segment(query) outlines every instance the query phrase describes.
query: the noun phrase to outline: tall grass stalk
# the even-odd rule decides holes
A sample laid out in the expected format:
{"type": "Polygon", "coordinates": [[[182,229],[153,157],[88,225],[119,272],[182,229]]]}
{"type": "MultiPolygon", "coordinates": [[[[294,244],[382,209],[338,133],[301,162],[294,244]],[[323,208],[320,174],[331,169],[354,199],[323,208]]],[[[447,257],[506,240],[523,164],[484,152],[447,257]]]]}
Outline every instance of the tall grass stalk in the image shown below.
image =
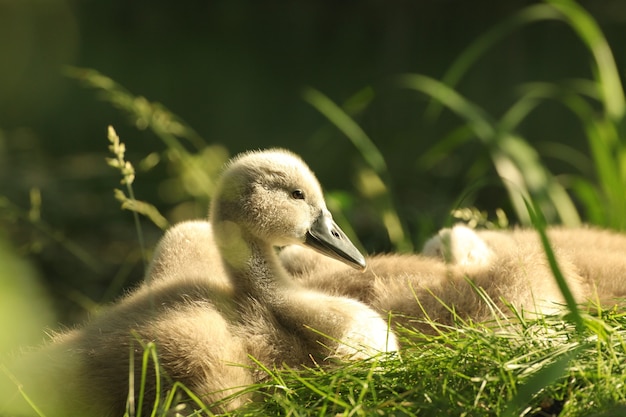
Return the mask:
{"type": "Polygon", "coordinates": [[[13,223],[18,220],[25,222],[44,235],[49,237],[60,246],[92,271],[98,273],[103,270],[102,262],[74,241],[66,236],[65,233],[47,222],[41,216],[41,207],[33,208],[31,197],[31,207],[27,210],[19,206],[5,196],[0,195],[0,219],[9,221],[13,223]]]}
{"type": "MultiPolygon", "coordinates": [[[[593,56],[597,87],[603,99],[607,113],[617,120],[623,118],[625,103],[622,86],[618,71],[609,45],[596,22],[582,7],[572,0],[546,0],[546,4],[533,5],[523,9],[495,26],[477,38],[458,56],[442,78],[442,82],[450,87],[454,87],[478,60],[501,40],[512,32],[532,23],[549,20],[556,20],[563,21],[571,27],[587,47],[593,56]]],[[[437,115],[441,109],[441,102],[434,99],[427,113],[433,117],[437,115]]]]}
{"type": "Polygon", "coordinates": [[[573,294],[567,284],[566,280],[559,267],[555,255],[548,238],[546,231],[546,224],[545,220],[533,202],[526,201],[526,205],[534,227],[538,233],[551,270],[556,282],[569,310],[571,318],[579,332],[582,332],[584,328],[584,322],[573,294]]]}
{"type": "Polygon", "coordinates": [[[619,122],[624,116],[625,104],[624,91],[617,67],[610,47],[599,26],[590,14],[573,0],[546,0],[552,7],[560,12],[564,21],[572,28],[589,50],[593,58],[595,80],[597,88],[604,106],[605,111],[611,120],[619,122]]]}
{"type": "Polygon", "coordinates": [[[159,103],[152,102],[141,96],[136,96],[110,78],[92,69],[72,67],[66,67],[65,74],[69,77],[80,81],[85,85],[98,91],[101,98],[130,116],[131,120],[139,130],[150,129],[164,144],[170,157],[180,166],[182,187],[196,198],[202,199],[202,203],[206,207],[216,185],[217,174],[228,157],[228,153],[224,147],[219,145],[210,145],[193,129],[180,118],[159,103]],[[188,151],[182,140],[193,146],[194,151],[188,151]]]}
{"type": "Polygon", "coordinates": [[[303,93],[304,99],[322,114],[342,132],[352,143],[369,166],[371,170],[361,172],[361,176],[362,192],[372,199],[380,202],[382,206],[380,210],[381,218],[386,228],[389,239],[397,250],[407,252],[412,250],[413,246],[409,235],[400,219],[391,194],[393,189],[392,182],[385,159],[380,151],[361,127],[349,116],[347,112],[319,91],[312,88],[306,88],[303,93]]]}
{"type": "MultiPolygon", "coordinates": [[[[467,126],[489,151],[496,170],[503,182],[521,224],[530,225],[531,221],[525,206],[525,199],[532,198],[537,201],[544,215],[553,222],[557,220],[569,225],[580,225],[580,219],[573,203],[563,188],[554,178],[541,162],[535,150],[521,137],[513,131],[506,129],[507,125],[493,121],[479,106],[471,102],[438,80],[423,75],[411,74],[403,76],[399,79],[399,85],[424,93],[441,103],[465,120],[467,126]]],[[[510,125],[510,117],[503,120],[510,125]]]]}
{"type": "Polygon", "coordinates": [[[563,105],[576,115],[587,138],[590,150],[591,162],[583,164],[583,169],[580,175],[572,176],[568,179],[569,185],[575,196],[584,204],[591,222],[616,229],[626,229],[626,220],[622,214],[626,209],[626,195],[623,191],[626,187],[626,143],[621,137],[621,122],[613,121],[605,114],[598,114],[591,100],[598,101],[600,97],[587,80],[574,80],[559,84],[535,82],[522,86],[523,100],[552,100],[563,105]],[[596,179],[589,178],[585,168],[589,164],[595,173],[596,179]]]}
{"type": "MultiPolygon", "coordinates": [[[[626,196],[623,191],[626,187],[626,146],[622,137],[626,104],[622,82],[610,47],[597,23],[587,11],[573,0],[546,0],[546,4],[533,5],[521,10],[510,18],[498,24],[471,43],[459,56],[444,75],[437,91],[431,89],[428,93],[432,99],[426,114],[433,119],[438,115],[443,107],[449,107],[454,99],[446,96],[455,93],[453,89],[476,62],[502,39],[514,31],[533,23],[550,20],[561,21],[570,27],[589,51],[593,70],[591,80],[576,80],[564,86],[545,83],[528,84],[524,89],[525,94],[500,121],[500,131],[513,132],[516,126],[545,99],[556,99],[572,110],[579,119],[588,141],[597,177],[595,181],[580,177],[570,178],[569,184],[573,193],[583,205],[590,218],[594,223],[618,229],[626,229],[626,220],[622,214],[626,209],[626,196]],[[602,109],[599,115],[588,99],[601,103],[602,109]]],[[[562,187],[550,185],[552,195],[558,195],[557,201],[567,204],[564,208],[573,216],[572,207],[562,187]]],[[[523,208],[520,198],[514,198],[514,204],[519,215],[523,208]]],[[[465,112],[466,119],[477,115],[465,112]]],[[[416,89],[424,90],[423,86],[412,85],[416,89]]],[[[480,137],[475,127],[472,132],[480,137]]],[[[524,222],[530,221],[526,216],[524,222]]]]}
{"type": "MultiPolygon", "coordinates": [[[[126,149],[124,143],[121,142],[119,137],[112,126],[108,126],[109,151],[116,157],[112,158],[107,158],[107,162],[110,166],[119,170],[122,175],[121,184],[126,186],[129,197],[126,197],[123,191],[116,189],[115,192],[116,198],[122,202],[122,208],[131,210],[133,217],[145,271],[147,268],[146,251],[141,223],[139,219],[135,195],[132,185],[135,178],[135,171],[133,166],[130,162],[125,160],[125,153],[126,149]]],[[[157,225],[162,224],[167,225],[167,221],[160,214],[156,208],[151,206],[144,202],[142,207],[147,207],[152,209],[145,210],[144,214],[154,221],[157,225]]]]}
{"type": "Polygon", "coordinates": [[[197,150],[204,149],[208,145],[197,132],[160,103],[151,102],[144,97],[134,95],[121,85],[105,75],[93,69],[74,67],[65,67],[66,76],[78,80],[88,87],[95,89],[100,93],[100,97],[115,107],[127,113],[137,128],[141,130],[150,129],[165,143],[168,148],[174,149],[183,154],[189,154],[178,138],[186,140],[197,150]]]}
{"type": "MultiPolygon", "coordinates": [[[[481,35],[470,44],[465,50],[460,53],[453,63],[441,78],[442,82],[451,88],[455,87],[474,64],[487,52],[506,36],[524,26],[538,21],[556,19],[560,17],[559,12],[549,5],[541,4],[537,4],[523,9],[507,19],[497,24],[492,28],[481,35]]],[[[426,115],[431,119],[435,119],[439,114],[443,108],[444,102],[433,98],[427,110],[426,115]]]]}

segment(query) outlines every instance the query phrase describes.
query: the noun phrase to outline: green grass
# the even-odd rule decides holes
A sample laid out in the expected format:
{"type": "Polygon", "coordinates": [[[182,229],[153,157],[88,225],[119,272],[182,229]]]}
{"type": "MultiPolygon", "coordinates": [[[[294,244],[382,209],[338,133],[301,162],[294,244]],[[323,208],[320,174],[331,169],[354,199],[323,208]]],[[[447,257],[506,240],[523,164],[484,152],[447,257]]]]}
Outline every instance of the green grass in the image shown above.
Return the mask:
{"type": "MultiPolygon", "coordinates": [[[[626,229],[626,220],[623,215],[626,209],[626,151],[623,135],[625,104],[624,90],[611,49],[597,23],[581,6],[570,0],[547,0],[545,4],[534,5],[523,9],[505,21],[497,25],[473,42],[453,63],[441,81],[417,74],[404,75],[399,81],[400,85],[427,95],[433,100],[426,114],[435,120],[443,108],[447,108],[461,117],[466,124],[454,131],[463,133],[449,136],[436,146],[452,153],[464,141],[477,139],[489,150],[494,165],[507,191],[520,222],[527,225],[531,223],[524,201],[530,197],[536,201],[542,213],[550,223],[559,222],[570,225],[578,224],[581,217],[574,204],[573,197],[577,199],[586,220],[592,223],[621,230],[626,229]],[[459,94],[454,88],[473,65],[500,40],[512,32],[528,25],[547,20],[561,21],[569,26],[589,52],[593,78],[568,80],[558,83],[530,83],[520,87],[521,95],[500,118],[489,115],[477,104],[459,94]],[[538,110],[548,99],[560,103],[577,117],[588,141],[590,158],[584,166],[594,166],[595,176],[590,178],[583,172],[566,179],[565,183],[556,179],[545,167],[538,154],[516,130],[530,113],[538,110]]],[[[576,154],[576,150],[565,144],[559,144],[564,155],[576,154]]]]}
{"type": "MultiPolygon", "coordinates": [[[[281,384],[291,388],[287,391],[280,391],[265,402],[263,412],[269,415],[347,415],[367,416],[382,415],[494,415],[531,415],[539,410],[542,404],[566,400],[562,415],[581,415],[590,410],[576,407],[581,404],[592,404],[597,409],[623,399],[623,394],[616,393],[607,396],[606,387],[622,385],[624,378],[623,371],[613,372],[606,380],[605,369],[621,370],[623,366],[623,333],[614,332],[607,342],[598,342],[596,334],[588,334],[580,338],[575,336],[577,331],[557,318],[548,318],[541,322],[509,323],[511,327],[492,329],[484,326],[461,324],[453,331],[447,331],[432,337],[407,331],[403,334],[406,343],[401,359],[392,359],[385,362],[361,363],[340,368],[331,372],[319,370],[304,373],[280,372],[281,384]]],[[[614,319],[614,324],[622,328],[624,321],[622,317],[614,319]]]]}
{"type": "MultiPolygon", "coordinates": [[[[626,373],[626,314],[612,310],[600,312],[601,328],[589,326],[581,331],[574,325],[558,316],[530,319],[517,316],[482,324],[459,321],[453,328],[444,328],[431,321],[435,334],[427,335],[408,329],[399,330],[403,348],[400,355],[382,356],[368,360],[327,368],[267,370],[268,380],[252,388],[262,394],[259,402],[227,415],[232,416],[433,416],[539,416],[552,415],[567,416],[612,415],[624,410],[626,373]]],[[[201,411],[196,415],[212,415],[201,411]]]]}

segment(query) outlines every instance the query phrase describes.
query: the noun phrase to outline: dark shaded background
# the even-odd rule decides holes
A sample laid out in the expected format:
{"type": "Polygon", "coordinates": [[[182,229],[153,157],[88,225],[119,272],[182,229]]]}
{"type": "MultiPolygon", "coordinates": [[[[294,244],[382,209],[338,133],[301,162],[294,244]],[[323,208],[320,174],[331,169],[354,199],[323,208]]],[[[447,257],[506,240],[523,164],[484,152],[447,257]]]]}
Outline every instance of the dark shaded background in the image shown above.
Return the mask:
{"type": "MultiPolygon", "coordinates": [[[[236,0],[169,2],[138,0],[0,0],[0,196],[7,197],[0,209],[0,231],[41,273],[66,322],[74,321],[95,302],[109,301],[142,276],[143,267],[131,214],[121,210],[111,191],[119,185],[119,173],[106,165],[107,148],[106,125],[112,124],[129,149],[127,157],[135,164],[151,152],[163,153],[165,146],[149,131],[136,128],[125,113],[98,99],[98,94],[62,74],[65,65],[97,69],[136,94],[163,104],[193,127],[207,142],[223,144],[231,154],[249,149],[283,145],[303,155],[327,190],[344,190],[354,194],[354,170],[364,163],[352,144],[300,96],[303,88],[311,85],[341,104],[366,87],[372,88],[373,102],[356,118],[384,154],[390,168],[396,202],[416,246],[446,222],[457,198],[478,182],[482,184],[462,203],[492,212],[499,207],[508,208],[505,192],[499,184],[485,149],[476,142],[464,146],[433,166],[423,167],[420,157],[460,122],[448,112],[432,123],[423,117],[427,98],[398,88],[391,82],[399,73],[419,73],[439,78],[465,47],[488,28],[533,2],[517,0],[341,1],[244,1],[236,0]],[[31,188],[41,191],[41,218],[50,230],[29,209],[31,188]],[[92,260],[81,259],[70,248],[73,243],[92,260]]],[[[515,32],[484,56],[459,84],[458,91],[497,117],[515,100],[518,85],[530,81],[555,81],[576,77],[590,77],[589,53],[567,25],[557,22],[542,22],[515,32]]],[[[542,142],[565,143],[587,154],[587,145],[577,121],[558,104],[545,104],[521,125],[522,134],[541,151],[542,142]]],[[[605,32],[620,69],[626,68],[626,3],[620,0],[583,1],[605,32]]],[[[203,214],[179,208],[184,201],[171,201],[161,187],[171,173],[164,162],[148,172],[139,172],[134,188],[138,198],[155,204],[172,222],[203,214]]],[[[362,205],[349,217],[368,252],[393,250],[379,222],[367,215],[369,208],[362,205]]],[[[554,174],[565,174],[576,168],[545,155],[544,162],[554,174]]],[[[142,220],[147,247],[152,247],[162,232],[148,221],[142,220]]]]}

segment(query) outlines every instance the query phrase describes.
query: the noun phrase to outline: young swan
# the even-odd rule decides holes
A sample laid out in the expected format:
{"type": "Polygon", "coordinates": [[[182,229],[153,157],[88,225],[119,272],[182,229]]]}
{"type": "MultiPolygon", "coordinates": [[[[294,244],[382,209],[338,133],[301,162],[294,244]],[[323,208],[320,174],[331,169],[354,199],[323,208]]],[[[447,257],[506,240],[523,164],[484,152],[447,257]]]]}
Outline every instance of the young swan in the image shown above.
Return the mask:
{"type": "Polygon", "coordinates": [[[357,274],[332,259],[325,259],[315,253],[307,253],[294,246],[290,246],[281,252],[280,256],[286,267],[303,285],[333,294],[353,297],[369,305],[382,314],[391,314],[392,324],[413,328],[426,333],[436,332],[430,321],[444,325],[454,326],[455,317],[477,321],[493,320],[493,307],[475,289],[481,288],[491,299],[496,308],[505,313],[509,311],[508,304],[532,313],[546,312],[555,302],[562,302],[562,297],[554,291],[552,282],[529,282],[533,270],[540,270],[548,266],[529,262],[527,267],[511,259],[503,260],[499,269],[469,269],[463,266],[445,264],[441,260],[420,255],[396,254],[377,255],[367,258],[368,268],[364,274],[357,274]],[[548,300],[540,305],[536,302],[536,294],[552,293],[557,298],[548,300]]]}
{"type": "MultiPolygon", "coordinates": [[[[577,228],[549,227],[546,231],[560,268],[578,301],[598,300],[603,304],[611,304],[626,296],[626,256],[626,236],[612,231],[586,226],[577,228]]],[[[545,254],[537,232],[533,229],[489,230],[474,230],[460,224],[448,229],[443,229],[426,243],[423,250],[424,255],[442,259],[451,264],[473,267],[493,268],[498,264],[497,259],[527,257],[531,254],[536,254],[538,259],[545,259],[545,254]]],[[[535,277],[536,281],[544,280],[555,281],[551,271],[547,269],[544,273],[535,277]]]]}
{"type": "Polygon", "coordinates": [[[296,365],[309,362],[311,357],[319,361],[332,357],[344,359],[366,358],[378,353],[397,350],[397,344],[385,321],[372,309],[350,298],[332,296],[305,288],[293,281],[281,265],[275,251],[275,247],[293,244],[308,246],[327,256],[340,260],[359,271],[365,269],[365,260],[333,220],[326,207],[321,189],[314,175],[299,157],[282,149],[260,153],[247,153],[235,159],[222,176],[210,215],[215,241],[222,258],[223,264],[235,290],[235,300],[242,313],[237,331],[248,343],[248,353],[266,363],[296,365]]]}
{"type": "MultiPolygon", "coordinates": [[[[529,313],[548,314],[560,312],[565,301],[554,279],[544,252],[537,238],[530,238],[530,231],[518,240],[506,234],[477,235],[465,226],[445,230],[426,244],[425,255],[379,255],[368,258],[368,269],[365,274],[357,275],[339,263],[293,246],[285,248],[279,255],[287,270],[308,287],[357,298],[382,313],[391,313],[394,321],[428,332],[431,328],[418,319],[425,317],[443,324],[453,324],[452,308],[459,317],[479,321],[492,319],[491,306],[476,292],[475,287],[482,289],[502,312],[509,312],[508,303],[529,313]]],[[[560,248],[556,251],[557,259],[575,297],[580,301],[591,295],[589,279],[571,258],[569,248],[560,248]]],[[[619,274],[611,279],[612,284],[598,284],[598,292],[606,295],[619,277],[626,276],[626,261],[611,260],[612,266],[624,265],[619,274]]],[[[589,270],[599,267],[586,260],[589,270]]],[[[562,235],[554,233],[555,240],[562,235]]],[[[559,240],[568,240],[565,235],[559,240]]]]}
{"type": "Polygon", "coordinates": [[[470,266],[481,266],[486,267],[492,264],[495,255],[485,242],[471,229],[462,225],[456,225],[450,229],[446,228],[439,231],[438,234],[426,241],[423,248],[422,253],[427,256],[441,259],[448,264],[452,264],[470,266]]]}
{"type": "MultiPolygon", "coordinates": [[[[138,406],[144,347],[153,345],[159,358],[160,387],[156,382],[155,364],[149,359],[142,414],[149,414],[156,397],[180,381],[209,404],[223,399],[239,389],[265,377],[249,359],[248,354],[268,367],[311,365],[335,358],[350,360],[369,357],[378,353],[397,350],[397,342],[384,320],[372,309],[353,299],[326,294],[305,288],[292,280],[279,263],[274,246],[296,244],[310,247],[325,255],[338,259],[359,270],[366,266],[363,257],[334,222],[326,207],[316,178],[299,157],[284,150],[245,153],[233,159],[223,173],[210,211],[211,229],[221,258],[221,264],[193,263],[194,253],[179,253],[173,248],[163,246],[150,270],[154,277],[82,328],[57,336],[49,347],[38,353],[36,371],[50,373],[39,391],[23,378],[24,390],[46,416],[104,416],[123,415],[128,397],[138,406]],[[129,385],[129,368],[135,383],[129,385]],[[162,263],[164,254],[173,264],[162,263]]],[[[248,400],[250,396],[239,396],[213,407],[214,411],[232,410],[248,400]]],[[[204,235],[195,225],[182,234],[170,234],[168,239],[174,242],[194,230],[204,235]]],[[[11,405],[0,410],[12,410],[11,405]]]]}

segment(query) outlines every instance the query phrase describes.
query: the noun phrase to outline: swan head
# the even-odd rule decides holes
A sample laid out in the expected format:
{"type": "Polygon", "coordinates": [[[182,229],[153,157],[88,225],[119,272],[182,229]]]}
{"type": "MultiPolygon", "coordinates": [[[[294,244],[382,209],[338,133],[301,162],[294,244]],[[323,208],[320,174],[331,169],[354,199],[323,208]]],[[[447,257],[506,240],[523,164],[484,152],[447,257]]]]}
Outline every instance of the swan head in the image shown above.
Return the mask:
{"type": "Polygon", "coordinates": [[[363,256],[334,221],[326,206],[321,188],[315,176],[301,158],[291,152],[280,149],[244,153],[232,159],[226,166],[219,183],[212,203],[210,217],[216,233],[216,239],[222,251],[230,249],[233,253],[243,251],[242,247],[237,248],[237,242],[253,239],[275,246],[283,246],[297,244],[310,247],[328,256],[342,261],[358,269],[364,269],[366,264],[363,256]]]}

